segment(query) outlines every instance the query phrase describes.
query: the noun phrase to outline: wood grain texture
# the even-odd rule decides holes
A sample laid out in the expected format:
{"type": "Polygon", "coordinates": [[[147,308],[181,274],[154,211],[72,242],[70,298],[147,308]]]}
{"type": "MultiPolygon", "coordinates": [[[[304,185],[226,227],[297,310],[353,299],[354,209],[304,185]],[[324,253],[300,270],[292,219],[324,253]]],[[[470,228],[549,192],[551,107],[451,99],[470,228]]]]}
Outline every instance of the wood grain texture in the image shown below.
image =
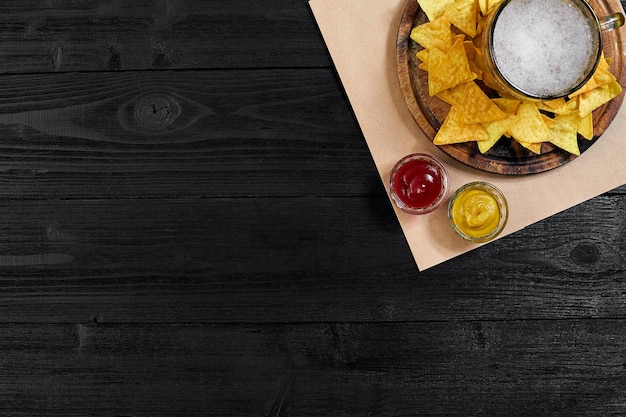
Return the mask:
{"type": "Polygon", "coordinates": [[[306,1],[280,0],[247,1],[243,0],[219,1],[187,0],[89,1],[73,2],[67,1],[7,0],[0,3],[0,48],[2,55],[0,62],[0,73],[36,73],[59,72],[182,69],[288,67],[317,67],[330,65],[330,59],[306,1]]]}
{"type": "Polygon", "coordinates": [[[299,70],[187,71],[17,75],[0,77],[0,136],[0,191],[5,198],[133,198],[170,197],[335,195],[381,193],[383,189],[370,154],[347,101],[333,72],[326,69],[299,70]]]}
{"type": "Polygon", "coordinates": [[[3,220],[0,231],[0,322],[74,323],[94,320],[101,323],[164,322],[256,323],[349,321],[353,322],[509,319],[625,318],[626,290],[624,284],[624,196],[607,194],[501,240],[419,274],[388,202],[383,196],[349,198],[293,198],[54,201],[0,201],[3,220]]]}
{"type": "Polygon", "coordinates": [[[571,417],[594,415],[621,416],[626,412],[626,399],[623,388],[625,382],[626,323],[622,320],[559,320],[539,322],[452,322],[370,324],[328,323],[304,325],[144,325],[108,326],[99,324],[0,326],[3,374],[0,383],[4,398],[0,405],[0,415],[57,416],[174,416],[287,416],[473,416],[496,415],[534,416],[545,415],[571,417]]]}

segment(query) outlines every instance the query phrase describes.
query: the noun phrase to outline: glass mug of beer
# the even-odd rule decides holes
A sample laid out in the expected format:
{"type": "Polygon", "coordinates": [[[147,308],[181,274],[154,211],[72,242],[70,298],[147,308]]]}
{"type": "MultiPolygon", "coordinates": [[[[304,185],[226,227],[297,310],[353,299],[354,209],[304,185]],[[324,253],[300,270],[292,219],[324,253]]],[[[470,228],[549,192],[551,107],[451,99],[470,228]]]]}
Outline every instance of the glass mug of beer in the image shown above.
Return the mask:
{"type": "Polygon", "coordinates": [[[548,100],[565,97],[582,87],[592,76],[601,58],[602,50],[602,32],[616,29],[624,24],[624,16],[620,13],[598,18],[586,0],[504,0],[486,16],[480,38],[480,47],[483,57],[484,83],[500,92],[502,96],[533,100],[548,100]]]}

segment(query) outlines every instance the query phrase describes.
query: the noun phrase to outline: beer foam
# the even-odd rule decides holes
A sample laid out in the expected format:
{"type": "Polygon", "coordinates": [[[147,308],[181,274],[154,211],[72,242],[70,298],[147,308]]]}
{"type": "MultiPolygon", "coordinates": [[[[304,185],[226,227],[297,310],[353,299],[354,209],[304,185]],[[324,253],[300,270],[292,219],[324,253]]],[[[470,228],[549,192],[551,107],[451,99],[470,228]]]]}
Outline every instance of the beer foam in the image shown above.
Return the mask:
{"type": "Polygon", "coordinates": [[[495,23],[493,30],[493,58],[503,77],[520,90],[539,97],[562,95],[580,84],[585,78],[595,62],[599,46],[599,36],[595,22],[569,0],[513,0],[503,8],[495,23]]]}

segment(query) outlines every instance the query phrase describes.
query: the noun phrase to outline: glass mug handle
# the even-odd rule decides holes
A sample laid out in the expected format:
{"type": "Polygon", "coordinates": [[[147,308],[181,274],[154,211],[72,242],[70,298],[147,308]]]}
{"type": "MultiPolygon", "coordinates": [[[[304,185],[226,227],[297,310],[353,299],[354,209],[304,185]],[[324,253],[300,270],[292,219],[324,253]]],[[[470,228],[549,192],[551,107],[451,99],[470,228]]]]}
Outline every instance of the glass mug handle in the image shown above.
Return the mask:
{"type": "Polygon", "coordinates": [[[618,28],[624,25],[624,15],[621,13],[615,13],[608,16],[603,17],[599,17],[598,19],[600,23],[600,28],[602,32],[610,31],[618,28]]]}

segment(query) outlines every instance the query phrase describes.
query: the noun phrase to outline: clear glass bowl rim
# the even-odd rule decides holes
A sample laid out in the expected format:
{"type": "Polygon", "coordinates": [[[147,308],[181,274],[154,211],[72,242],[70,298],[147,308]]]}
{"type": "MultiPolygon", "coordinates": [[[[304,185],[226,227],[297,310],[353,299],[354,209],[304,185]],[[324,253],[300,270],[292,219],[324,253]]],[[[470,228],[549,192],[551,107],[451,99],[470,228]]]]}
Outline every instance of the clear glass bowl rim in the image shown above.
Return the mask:
{"type": "Polygon", "coordinates": [[[448,216],[449,222],[452,228],[459,236],[465,240],[477,243],[487,242],[498,236],[504,229],[508,221],[509,210],[507,201],[502,191],[492,184],[484,181],[474,181],[465,184],[454,192],[448,204],[448,216]],[[500,212],[500,221],[495,229],[487,235],[475,237],[465,234],[461,229],[456,226],[452,214],[452,209],[455,201],[460,194],[469,189],[478,189],[486,191],[496,199],[500,212]]]}
{"type": "Polygon", "coordinates": [[[445,166],[442,162],[432,155],[418,152],[407,155],[400,159],[392,168],[389,180],[389,184],[390,196],[399,209],[410,214],[426,214],[431,212],[442,206],[449,194],[450,184],[449,174],[445,166]],[[425,160],[437,167],[440,172],[442,180],[442,188],[439,195],[430,205],[423,207],[413,207],[402,201],[395,191],[394,186],[394,182],[395,176],[401,167],[407,163],[415,160],[425,160]]]}

